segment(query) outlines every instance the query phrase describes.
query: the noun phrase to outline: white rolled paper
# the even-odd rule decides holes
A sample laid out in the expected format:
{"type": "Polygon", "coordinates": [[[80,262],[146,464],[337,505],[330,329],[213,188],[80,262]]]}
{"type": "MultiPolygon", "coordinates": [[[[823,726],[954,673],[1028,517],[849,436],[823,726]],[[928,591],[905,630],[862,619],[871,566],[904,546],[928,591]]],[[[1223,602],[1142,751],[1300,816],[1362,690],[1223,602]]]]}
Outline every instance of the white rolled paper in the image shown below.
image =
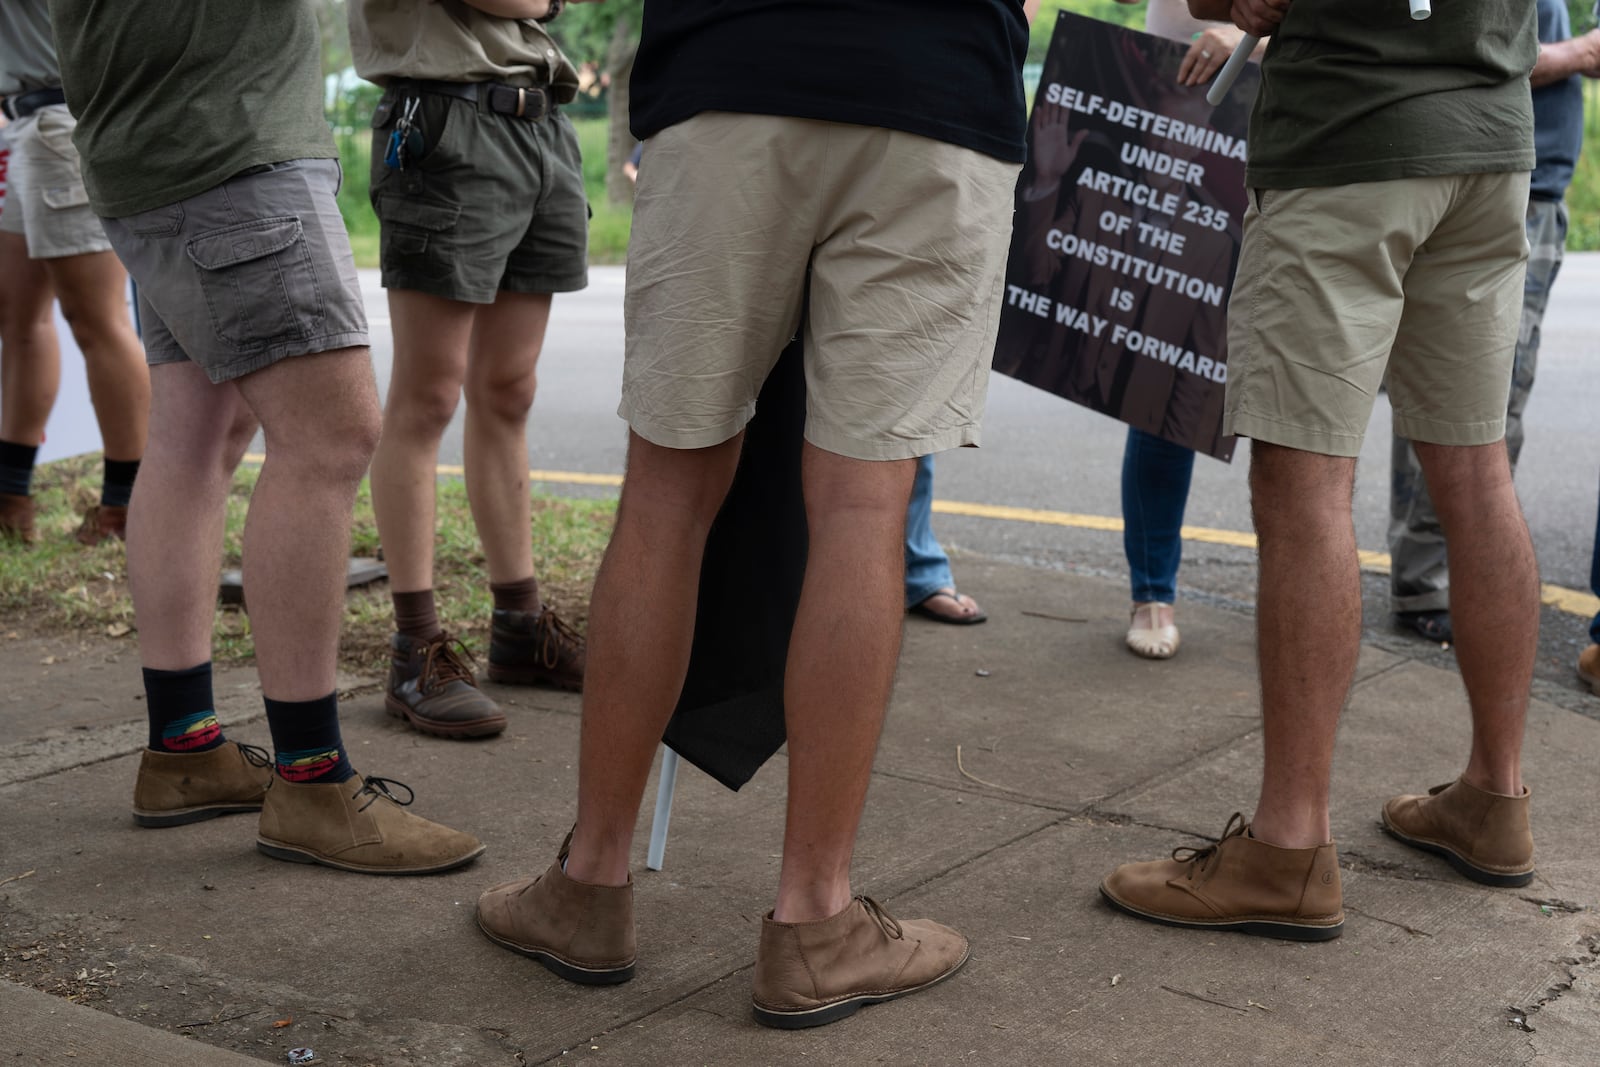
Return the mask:
{"type": "Polygon", "coordinates": [[[1430,17],[1431,13],[1431,7],[1430,0],[1410,0],[1410,15],[1413,20],[1424,20],[1430,17]]]}
{"type": "MultiPolygon", "coordinates": [[[[1207,91],[1206,101],[1214,107],[1219,105],[1223,100],[1259,42],[1260,38],[1249,34],[1245,34],[1207,91]]],[[[1414,4],[1418,2],[1426,4],[1429,0],[1411,0],[1414,4]]]]}

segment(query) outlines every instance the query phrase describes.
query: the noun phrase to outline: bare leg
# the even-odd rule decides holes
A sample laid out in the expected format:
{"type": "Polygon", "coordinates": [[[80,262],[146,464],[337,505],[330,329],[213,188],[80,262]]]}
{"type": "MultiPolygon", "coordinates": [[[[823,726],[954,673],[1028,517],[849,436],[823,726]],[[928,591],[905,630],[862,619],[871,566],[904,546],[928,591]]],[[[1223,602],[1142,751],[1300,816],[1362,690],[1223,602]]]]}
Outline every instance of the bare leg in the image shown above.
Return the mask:
{"type": "Polygon", "coordinates": [[[254,430],[254,421],[234,384],[213,385],[195,363],[160,364],[151,370],[153,428],[139,478],[139,490],[130,506],[127,528],[129,581],[138,623],[140,656],[143,666],[161,670],[184,670],[211,659],[217,581],[221,563],[226,498],[231,478],[254,430]]]}
{"type": "Polygon", "coordinates": [[[1259,540],[1258,647],[1262,692],[1264,759],[1263,784],[1251,831],[1263,841],[1286,848],[1307,848],[1330,841],[1328,801],[1334,743],[1339,717],[1353,679],[1360,644],[1361,604],[1358,561],[1351,515],[1355,459],[1324,456],[1254,440],[1250,476],[1254,520],[1259,540]]]}
{"type": "Polygon", "coordinates": [[[368,348],[362,347],[288,358],[238,381],[238,388],[265,430],[267,457],[253,495],[244,535],[244,584],[256,646],[256,657],[264,695],[280,702],[318,699],[334,691],[352,510],[357,487],[367,468],[379,435],[380,417],[368,348]]]}
{"type": "MultiPolygon", "coordinates": [[[[627,476],[622,491],[616,525],[597,578],[589,611],[588,662],[581,731],[578,814],[566,871],[575,879],[593,884],[618,886],[626,882],[633,831],[653,756],[682,689],[690,655],[701,563],[709,529],[733,480],[743,435],[706,449],[678,450],[657,446],[631,433],[627,476]]],[[[895,604],[899,615],[899,578],[897,572],[895,604]]]]}
{"type": "Polygon", "coordinates": [[[536,370],[551,306],[551,295],[501,292],[492,306],[479,308],[474,321],[466,381],[465,469],[467,490],[475,525],[484,549],[491,583],[509,583],[533,576],[526,428],[536,389],[536,370]]]}
{"type": "Polygon", "coordinates": [[[774,916],[779,923],[823,919],[842,911],[851,901],[849,868],[879,736],[893,685],[903,622],[904,526],[916,461],[872,462],[849,459],[805,444],[803,474],[810,545],[806,575],[786,666],[785,697],[789,763],[789,785],[783,862],[774,916]]]}
{"type": "Polygon", "coordinates": [[[24,236],[0,232],[0,329],[0,440],[28,446],[39,446],[60,385],[59,351],[53,321],[53,291],[43,264],[28,257],[24,236]]]}
{"type": "Polygon", "coordinates": [[[1453,447],[1415,443],[1449,545],[1451,576],[1451,607],[1455,630],[1457,659],[1471,704],[1473,720],[1472,750],[1464,776],[1470,785],[1501,795],[1521,796],[1520,755],[1537,641],[1539,594],[1537,568],[1528,529],[1514,490],[1504,441],[1481,447],[1453,447]]]}
{"type": "Polygon", "coordinates": [[[149,374],[138,337],[133,329],[126,302],[128,280],[120,262],[111,251],[44,260],[65,317],[84,356],[90,392],[107,458],[119,460],[138,460],[144,453],[151,398],[149,374]]]}
{"type": "Polygon", "coordinates": [[[411,593],[433,587],[436,469],[440,441],[460,399],[474,315],[478,306],[407,290],[388,291],[395,345],[393,366],[380,441],[372,465],[371,488],[375,515],[393,590],[411,593]]]}

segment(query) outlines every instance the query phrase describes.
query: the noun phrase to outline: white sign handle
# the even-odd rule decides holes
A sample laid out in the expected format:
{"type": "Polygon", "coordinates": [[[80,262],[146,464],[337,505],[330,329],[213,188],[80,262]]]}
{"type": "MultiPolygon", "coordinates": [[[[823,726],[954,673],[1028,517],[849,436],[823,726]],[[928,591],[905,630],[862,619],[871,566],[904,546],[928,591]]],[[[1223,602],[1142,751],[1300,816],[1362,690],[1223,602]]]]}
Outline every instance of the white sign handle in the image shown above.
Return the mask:
{"type": "MultiPolygon", "coordinates": [[[[1242,38],[1208,90],[1206,96],[1206,101],[1214,107],[1220,105],[1259,42],[1260,38],[1246,33],[1242,38]]],[[[1412,4],[1421,3],[1426,4],[1429,0],[1412,0],[1412,4]]]]}

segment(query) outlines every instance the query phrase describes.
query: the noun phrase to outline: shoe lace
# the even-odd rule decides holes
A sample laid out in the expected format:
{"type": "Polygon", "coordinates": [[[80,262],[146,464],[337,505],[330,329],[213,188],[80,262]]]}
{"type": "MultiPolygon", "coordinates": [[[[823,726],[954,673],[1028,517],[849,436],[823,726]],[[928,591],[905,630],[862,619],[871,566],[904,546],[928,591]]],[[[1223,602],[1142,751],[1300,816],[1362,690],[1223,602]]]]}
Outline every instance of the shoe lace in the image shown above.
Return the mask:
{"type": "Polygon", "coordinates": [[[574,647],[581,641],[580,636],[552,610],[545,608],[535,623],[539,641],[539,655],[541,664],[547,669],[554,669],[559,665],[567,649],[574,647]]]}
{"type": "Polygon", "coordinates": [[[856,897],[870,917],[876,922],[887,936],[897,940],[903,938],[903,929],[900,923],[887,912],[882,905],[873,898],[864,894],[860,894],[856,897]]]}
{"type": "Polygon", "coordinates": [[[248,744],[235,742],[240,753],[245,760],[252,765],[259,768],[267,768],[273,765],[271,754],[264,748],[248,744]]]}
{"type": "Polygon", "coordinates": [[[425,693],[453,681],[463,681],[470,685],[477,685],[469,662],[475,666],[477,662],[463,642],[447,633],[441,634],[426,647],[418,683],[418,688],[425,693]]]}
{"type": "Polygon", "coordinates": [[[1230,837],[1243,835],[1249,828],[1241,812],[1235,812],[1229,820],[1221,837],[1211,845],[1201,847],[1181,846],[1174,848],[1171,854],[1173,861],[1189,864],[1188,878],[1192,880],[1197,873],[1203,873],[1209,865],[1210,861],[1217,855],[1221,844],[1230,837]]]}
{"type": "Polygon", "coordinates": [[[358,799],[364,794],[371,794],[371,798],[356,810],[363,811],[382,796],[400,806],[409,806],[415,799],[414,791],[405,783],[379,776],[362,776],[362,787],[352,796],[352,800],[358,799]],[[408,796],[403,801],[391,790],[391,786],[404,790],[408,796]]]}

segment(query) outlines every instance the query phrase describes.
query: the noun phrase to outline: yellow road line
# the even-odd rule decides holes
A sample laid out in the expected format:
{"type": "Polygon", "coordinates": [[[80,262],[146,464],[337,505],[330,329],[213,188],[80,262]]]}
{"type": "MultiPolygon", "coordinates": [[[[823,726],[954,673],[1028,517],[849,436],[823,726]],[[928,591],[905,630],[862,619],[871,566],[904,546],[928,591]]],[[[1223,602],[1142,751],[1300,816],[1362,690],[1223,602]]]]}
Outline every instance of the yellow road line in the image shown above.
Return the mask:
{"type": "MultiPolygon", "coordinates": [[[[1118,518],[1047,510],[935,500],[932,507],[935,513],[1033,523],[1120,533],[1125,524],[1118,518]]],[[[1600,599],[1590,593],[1545,583],[1540,589],[1543,604],[1571,614],[1590,618],[1600,612],[1600,599]]],[[[1180,532],[1185,541],[1225,545],[1254,550],[1257,543],[1255,534],[1204,527],[1184,526],[1180,532]]],[[[1357,554],[1363,569],[1376,573],[1388,574],[1393,561],[1388,553],[1360,550],[1357,554]]]]}
{"type": "MultiPolygon", "coordinates": [[[[939,500],[934,500],[932,508],[935,513],[1120,533],[1125,526],[1121,518],[1040,509],[939,500]]],[[[1543,604],[1566,613],[1587,617],[1600,614],[1600,599],[1587,592],[1545,583],[1540,591],[1543,604]]],[[[1180,532],[1183,539],[1190,542],[1216,544],[1253,550],[1257,544],[1255,534],[1197,526],[1183,526],[1180,532]]],[[[619,487],[624,479],[621,475],[562,471],[529,470],[530,481],[556,484],[619,487]]],[[[1388,573],[1391,567],[1390,554],[1363,550],[1358,552],[1361,568],[1374,573],[1388,573]]],[[[465,473],[461,465],[439,464],[436,469],[440,474],[460,477],[465,473]]],[[[247,463],[259,465],[265,456],[253,453],[244,457],[247,463]]]]}

